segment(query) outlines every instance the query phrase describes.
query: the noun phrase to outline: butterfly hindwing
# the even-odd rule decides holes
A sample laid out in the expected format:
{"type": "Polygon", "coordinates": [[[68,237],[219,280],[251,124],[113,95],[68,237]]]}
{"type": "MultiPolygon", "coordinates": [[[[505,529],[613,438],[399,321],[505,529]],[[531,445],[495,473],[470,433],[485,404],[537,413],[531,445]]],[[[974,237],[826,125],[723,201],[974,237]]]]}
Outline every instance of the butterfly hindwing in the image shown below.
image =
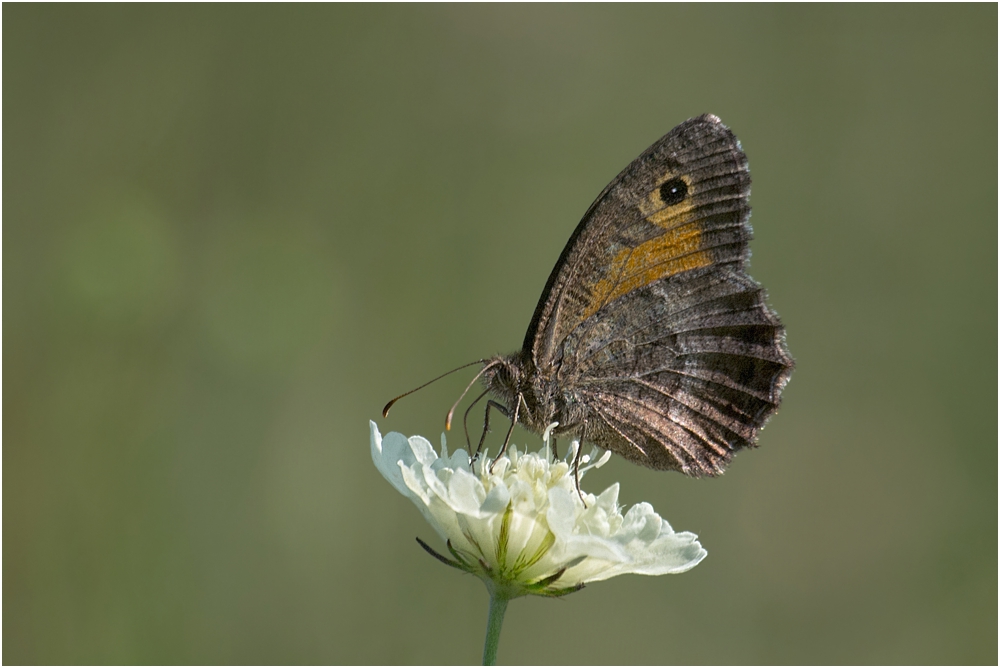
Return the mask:
{"type": "Polygon", "coordinates": [[[761,287],[748,277],[727,269],[708,268],[689,272],[641,288],[609,304],[571,333],[565,342],[560,368],[561,384],[576,390],[574,396],[589,408],[588,438],[623,456],[651,468],[681,470],[690,475],[714,475],[721,472],[735,450],[753,445],[753,438],[779,403],[780,392],[792,367],[784,342],[784,330],[775,314],[766,305],[761,287]]]}

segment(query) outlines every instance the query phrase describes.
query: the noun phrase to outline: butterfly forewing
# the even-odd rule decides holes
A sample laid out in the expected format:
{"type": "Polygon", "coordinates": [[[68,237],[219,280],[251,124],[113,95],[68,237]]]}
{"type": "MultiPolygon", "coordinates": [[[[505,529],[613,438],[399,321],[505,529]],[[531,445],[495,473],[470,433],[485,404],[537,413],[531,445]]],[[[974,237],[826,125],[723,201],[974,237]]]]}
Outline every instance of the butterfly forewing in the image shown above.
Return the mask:
{"type": "Polygon", "coordinates": [[[747,253],[750,180],[745,157],[732,133],[713,116],[703,116],[681,124],[644,152],[615,178],[589,209],[569,241],[546,286],[525,339],[525,348],[540,369],[554,361],[560,344],[569,333],[605,305],[635,289],[667,277],[698,268],[729,263],[742,265],[747,253]]]}

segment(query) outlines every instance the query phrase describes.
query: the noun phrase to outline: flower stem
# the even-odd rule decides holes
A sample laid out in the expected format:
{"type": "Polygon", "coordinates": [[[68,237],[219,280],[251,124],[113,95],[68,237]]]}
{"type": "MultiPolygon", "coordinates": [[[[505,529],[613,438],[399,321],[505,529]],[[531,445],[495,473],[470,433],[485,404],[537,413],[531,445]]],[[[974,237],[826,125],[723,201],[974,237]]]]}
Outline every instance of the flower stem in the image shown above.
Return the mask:
{"type": "Polygon", "coordinates": [[[496,665],[496,657],[502,623],[509,599],[498,592],[491,592],[489,608],[489,616],[484,647],[483,666],[491,666],[496,665]]]}

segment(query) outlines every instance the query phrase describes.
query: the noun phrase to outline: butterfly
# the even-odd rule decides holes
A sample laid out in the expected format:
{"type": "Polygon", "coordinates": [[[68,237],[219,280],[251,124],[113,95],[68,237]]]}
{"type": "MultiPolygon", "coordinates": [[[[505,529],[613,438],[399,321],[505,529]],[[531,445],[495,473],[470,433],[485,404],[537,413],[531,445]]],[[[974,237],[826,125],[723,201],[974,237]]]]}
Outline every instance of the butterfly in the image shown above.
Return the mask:
{"type": "Polygon", "coordinates": [[[757,434],[777,408],[794,363],[786,345],[784,326],[766,303],[764,289],[747,274],[751,181],[746,157],[736,136],[715,116],[706,114],[679,124],[630,163],[594,201],[575,230],[549,276],[519,351],[482,360],[481,378],[491,398],[486,409],[485,439],[491,407],[512,420],[505,445],[516,422],[538,435],[557,421],[553,435],[575,437],[651,469],[675,470],[694,477],[720,475],[738,450],[754,446],[757,434]]]}

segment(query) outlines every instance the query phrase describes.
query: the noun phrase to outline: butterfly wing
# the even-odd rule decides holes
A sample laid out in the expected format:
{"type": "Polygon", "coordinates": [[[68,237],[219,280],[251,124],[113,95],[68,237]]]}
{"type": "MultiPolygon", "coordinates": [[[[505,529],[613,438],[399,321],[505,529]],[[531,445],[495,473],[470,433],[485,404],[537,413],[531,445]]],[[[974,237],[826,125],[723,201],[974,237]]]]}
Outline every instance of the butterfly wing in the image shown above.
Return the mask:
{"type": "Polygon", "coordinates": [[[574,396],[588,409],[588,439],[637,463],[653,468],[679,470],[692,476],[720,474],[736,450],[753,445],[756,434],[776,408],[793,364],[784,343],[784,328],[765,302],[763,290],[749,277],[732,269],[708,267],[673,276],[638,289],[608,304],[594,318],[572,332],[562,346],[563,358],[559,374],[565,386],[575,388],[574,396]]]}
{"type": "Polygon", "coordinates": [[[581,220],[551,273],[527,331],[523,348],[540,368],[555,361],[557,347],[573,329],[612,300],[634,289],[680,272],[704,266],[731,264],[741,268],[748,254],[750,178],[745,157],[734,135],[715,116],[705,115],[682,123],[647,149],[627,167],[604,189],[581,220]]]}
{"type": "Polygon", "coordinates": [[[680,470],[693,475],[718,473],[736,449],[752,444],[755,434],[775,408],[792,364],[778,317],[766,307],[762,289],[744,271],[751,231],[748,223],[750,180],[746,159],[735,136],[715,116],[705,115],[682,123],[650,147],[617,176],[591,206],[568,243],[550,277],[526,334],[523,354],[533,362],[540,375],[554,379],[572,401],[587,407],[587,439],[648,467],[680,470]]]}

